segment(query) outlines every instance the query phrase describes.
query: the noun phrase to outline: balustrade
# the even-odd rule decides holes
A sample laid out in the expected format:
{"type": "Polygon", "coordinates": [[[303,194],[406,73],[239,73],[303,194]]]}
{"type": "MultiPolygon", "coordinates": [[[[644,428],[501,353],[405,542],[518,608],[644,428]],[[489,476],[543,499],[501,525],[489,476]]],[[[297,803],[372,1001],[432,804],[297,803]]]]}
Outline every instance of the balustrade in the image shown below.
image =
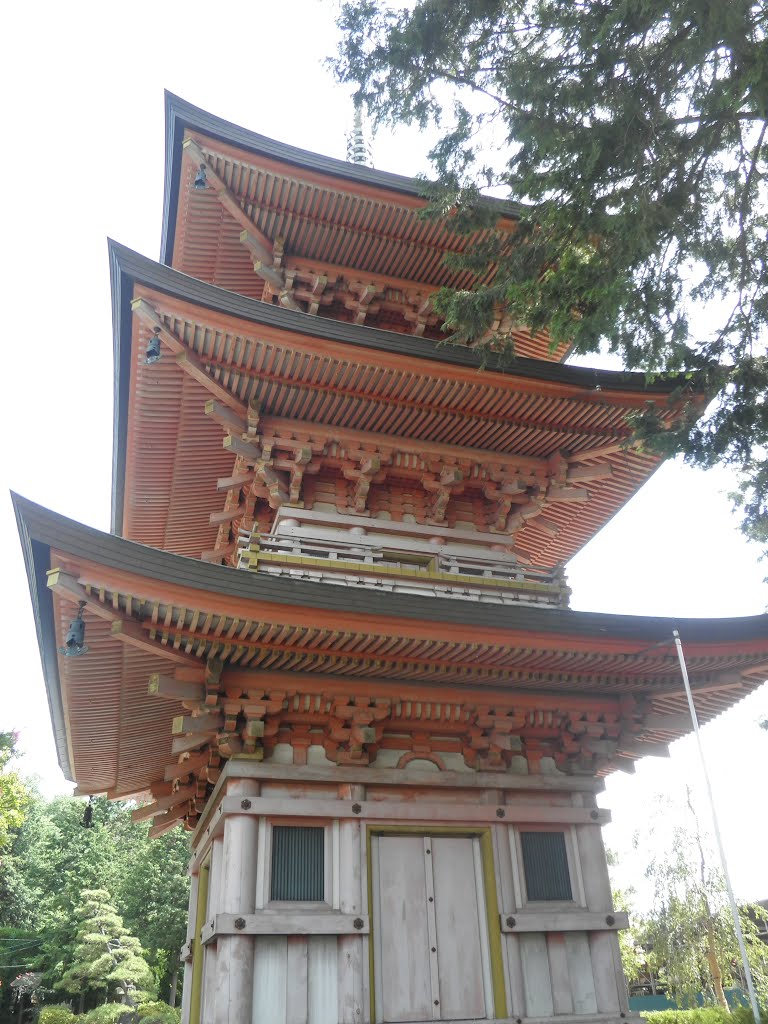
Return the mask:
{"type": "Polygon", "coordinates": [[[369,585],[378,589],[415,592],[422,590],[437,596],[567,608],[569,592],[562,568],[550,569],[525,563],[509,553],[466,554],[434,549],[398,549],[395,536],[388,545],[369,541],[365,538],[326,538],[241,531],[238,542],[237,567],[256,572],[297,576],[322,582],[352,585],[369,585]]]}

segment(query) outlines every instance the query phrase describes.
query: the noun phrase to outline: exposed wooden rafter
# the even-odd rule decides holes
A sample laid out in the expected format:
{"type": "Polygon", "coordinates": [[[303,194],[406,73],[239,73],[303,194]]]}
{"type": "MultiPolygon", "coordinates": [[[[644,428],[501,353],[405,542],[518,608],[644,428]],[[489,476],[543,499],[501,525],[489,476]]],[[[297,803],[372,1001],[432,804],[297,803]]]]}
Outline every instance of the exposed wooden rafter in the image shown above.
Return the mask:
{"type": "Polygon", "coordinates": [[[198,659],[174,648],[152,639],[147,634],[147,628],[155,628],[151,623],[148,627],[137,621],[123,616],[112,607],[102,602],[71,574],[59,568],[54,568],[48,572],[47,584],[50,589],[66,600],[74,602],[81,602],[95,615],[110,622],[110,635],[114,638],[122,641],[129,645],[148,652],[179,665],[199,665],[198,659]]]}
{"type": "Polygon", "coordinates": [[[285,275],[280,267],[274,264],[274,243],[264,235],[242,207],[237,198],[222,178],[218,174],[200,146],[192,139],[187,138],[183,144],[184,154],[205,170],[207,187],[213,191],[222,206],[241,228],[240,240],[251,256],[256,274],[263,278],[278,295],[280,304],[286,308],[302,311],[286,287],[285,275]]]}
{"type": "Polygon", "coordinates": [[[177,806],[154,818],[153,824],[150,828],[148,834],[150,838],[157,838],[174,827],[189,814],[189,800],[177,806]]]}
{"type": "Polygon", "coordinates": [[[210,761],[210,751],[207,749],[199,753],[182,755],[176,763],[167,766],[165,770],[164,777],[166,780],[171,781],[184,778],[196,773],[200,770],[208,765],[210,761]]]}
{"type": "Polygon", "coordinates": [[[175,701],[201,701],[204,696],[204,688],[202,683],[154,673],[150,678],[148,686],[148,695],[175,701]]]}
{"type": "Polygon", "coordinates": [[[159,336],[161,340],[176,357],[176,362],[183,371],[203,385],[216,399],[234,411],[245,415],[246,408],[245,404],[211,376],[205,368],[204,361],[186,345],[166,323],[153,307],[143,298],[133,299],[131,306],[134,313],[140,320],[152,328],[159,336]]]}
{"type": "Polygon", "coordinates": [[[188,805],[190,800],[195,798],[197,785],[188,785],[179,788],[167,796],[160,797],[152,802],[131,811],[132,822],[138,822],[154,816],[163,811],[167,811],[181,805],[188,805]]]}

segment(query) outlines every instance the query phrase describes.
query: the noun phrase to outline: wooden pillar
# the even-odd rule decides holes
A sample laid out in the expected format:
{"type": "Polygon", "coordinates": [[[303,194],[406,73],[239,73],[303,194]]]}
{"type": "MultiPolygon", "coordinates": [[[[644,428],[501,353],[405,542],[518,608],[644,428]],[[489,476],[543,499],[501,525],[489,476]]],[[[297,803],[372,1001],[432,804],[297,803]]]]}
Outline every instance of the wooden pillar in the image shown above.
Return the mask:
{"type": "MultiPolygon", "coordinates": [[[[218,907],[211,909],[215,912],[242,915],[252,914],[255,909],[258,820],[255,815],[234,813],[227,816],[224,823],[223,855],[218,907]]],[[[254,938],[246,935],[220,936],[217,949],[213,1024],[250,1024],[252,1017],[252,1000],[254,965],[254,938]]],[[[226,795],[240,797],[243,801],[259,794],[259,782],[247,779],[232,779],[227,783],[226,795]]]]}
{"type": "MultiPolygon", "coordinates": [[[[338,945],[338,1003],[340,1024],[361,1024],[364,1019],[363,1006],[363,937],[357,935],[339,936],[338,945]]],[[[343,914],[362,914],[363,906],[361,850],[362,828],[360,820],[351,819],[340,821],[339,837],[339,909],[343,914]]],[[[365,795],[364,785],[344,785],[339,787],[339,799],[362,801],[365,795]]]]}
{"type": "Polygon", "coordinates": [[[189,1010],[189,1018],[190,1024],[201,1024],[202,1019],[201,1012],[204,957],[204,948],[201,942],[201,930],[206,918],[210,862],[207,858],[200,866],[198,871],[194,915],[194,936],[192,948],[192,963],[189,1010]]]}
{"type": "Polygon", "coordinates": [[[612,909],[612,896],[605,852],[600,825],[577,825],[576,831],[582,870],[586,906],[591,911],[609,913],[612,909]]]}

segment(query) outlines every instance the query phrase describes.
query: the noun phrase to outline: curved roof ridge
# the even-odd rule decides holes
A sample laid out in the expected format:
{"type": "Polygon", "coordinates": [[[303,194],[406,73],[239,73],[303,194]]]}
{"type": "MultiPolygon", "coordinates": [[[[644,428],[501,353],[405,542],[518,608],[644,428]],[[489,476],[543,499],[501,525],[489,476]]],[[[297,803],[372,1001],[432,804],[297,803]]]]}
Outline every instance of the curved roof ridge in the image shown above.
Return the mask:
{"type": "MultiPolygon", "coordinates": [[[[424,197],[424,182],[419,179],[358,164],[306,150],[259,134],[211,113],[166,90],[165,95],[166,137],[166,169],[161,250],[161,263],[170,264],[175,236],[175,222],[181,162],[181,146],[185,127],[195,130],[224,142],[284,163],[370,187],[376,187],[409,196],[424,197]]],[[[519,217],[522,207],[510,201],[483,196],[483,202],[498,209],[499,215],[515,218],[519,217]]]]}
{"type": "MultiPolygon", "coordinates": [[[[85,525],[14,493],[10,492],[26,556],[32,542],[61,547],[69,553],[126,572],[132,572],[204,592],[281,604],[336,609],[348,599],[336,588],[312,581],[253,573],[154,548],[85,525]]],[[[554,608],[487,604],[466,600],[436,601],[427,596],[402,593],[392,594],[373,589],[355,591],[356,612],[437,622],[453,622],[527,631],[621,639],[630,643],[647,642],[652,644],[669,636],[676,627],[689,643],[712,644],[740,641],[757,637],[768,637],[768,614],[711,618],[645,616],[554,608]]],[[[30,586],[34,587],[36,576],[31,570],[32,560],[26,560],[30,586]]]]}
{"type": "Polygon", "coordinates": [[[402,355],[413,359],[453,365],[511,377],[521,377],[594,390],[605,390],[662,395],[669,394],[682,386],[695,391],[697,378],[683,373],[651,379],[647,374],[637,371],[599,369],[525,357],[502,357],[494,353],[416,336],[309,314],[270,304],[203,281],[144,256],[114,240],[108,239],[113,290],[113,312],[118,313],[114,301],[124,290],[125,279],[137,280],[158,290],[193,303],[264,326],[323,339],[402,355]]]}

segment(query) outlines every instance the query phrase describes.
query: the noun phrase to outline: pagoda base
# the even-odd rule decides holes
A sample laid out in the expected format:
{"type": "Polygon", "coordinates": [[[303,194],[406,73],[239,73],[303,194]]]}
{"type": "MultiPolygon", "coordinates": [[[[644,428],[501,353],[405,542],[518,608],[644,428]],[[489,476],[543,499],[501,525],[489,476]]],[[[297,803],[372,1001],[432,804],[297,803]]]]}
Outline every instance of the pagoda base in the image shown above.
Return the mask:
{"type": "Polygon", "coordinates": [[[402,769],[281,764],[234,758],[227,763],[193,838],[192,883],[182,1024],[366,1024],[395,1021],[617,1022],[629,1016],[617,937],[627,915],[614,912],[600,827],[610,816],[595,806],[601,780],[583,777],[440,770],[431,762],[412,760],[402,769]]]}

